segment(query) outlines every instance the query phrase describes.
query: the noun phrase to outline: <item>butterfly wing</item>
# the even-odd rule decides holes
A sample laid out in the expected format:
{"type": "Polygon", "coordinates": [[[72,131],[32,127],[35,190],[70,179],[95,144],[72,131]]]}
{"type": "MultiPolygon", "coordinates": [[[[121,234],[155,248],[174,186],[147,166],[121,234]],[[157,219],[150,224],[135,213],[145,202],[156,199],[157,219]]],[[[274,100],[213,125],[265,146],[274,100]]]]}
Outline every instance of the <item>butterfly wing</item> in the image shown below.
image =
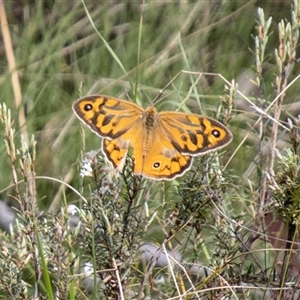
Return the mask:
{"type": "Polygon", "coordinates": [[[112,163],[113,167],[119,171],[120,173],[123,170],[129,146],[129,141],[125,141],[120,138],[113,140],[103,139],[102,144],[102,150],[105,155],[110,162],[112,163]]]}
{"type": "Polygon", "coordinates": [[[100,136],[112,140],[121,136],[132,127],[134,127],[139,118],[144,111],[141,107],[133,103],[123,100],[107,96],[97,95],[90,96],[87,96],[77,100],[73,104],[73,110],[79,119],[95,133],[100,136]]]}
{"type": "Polygon", "coordinates": [[[165,135],[173,142],[174,146],[182,153],[194,156],[204,154],[224,147],[232,141],[232,134],[224,125],[216,120],[200,115],[168,111],[159,113],[159,114],[165,135]]]}

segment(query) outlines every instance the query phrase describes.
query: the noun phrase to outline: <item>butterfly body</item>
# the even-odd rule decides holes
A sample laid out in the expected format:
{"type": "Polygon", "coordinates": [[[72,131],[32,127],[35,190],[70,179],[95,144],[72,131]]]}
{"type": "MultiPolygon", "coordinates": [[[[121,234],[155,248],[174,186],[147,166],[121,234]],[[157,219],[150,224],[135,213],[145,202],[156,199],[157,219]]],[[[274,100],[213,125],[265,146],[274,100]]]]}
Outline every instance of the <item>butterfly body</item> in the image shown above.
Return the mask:
{"type": "Polygon", "coordinates": [[[74,102],[73,109],[78,118],[94,132],[103,138],[102,150],[112,165],[120,171],[122,171],[129,147],[133,150],[132,154],[134,158],[134,174],[139,175],[156,180],[170,180],[181,175],[190,168],[193,156],[207,153],[227,145],[232,139],[231,133],[224,125],[213,119],[203,116],[178,112],[167,111],[158,113],[152,104],[145,110],[134,103],[123,100],[101,95],[94,95],[81,98],[74,102]]]}

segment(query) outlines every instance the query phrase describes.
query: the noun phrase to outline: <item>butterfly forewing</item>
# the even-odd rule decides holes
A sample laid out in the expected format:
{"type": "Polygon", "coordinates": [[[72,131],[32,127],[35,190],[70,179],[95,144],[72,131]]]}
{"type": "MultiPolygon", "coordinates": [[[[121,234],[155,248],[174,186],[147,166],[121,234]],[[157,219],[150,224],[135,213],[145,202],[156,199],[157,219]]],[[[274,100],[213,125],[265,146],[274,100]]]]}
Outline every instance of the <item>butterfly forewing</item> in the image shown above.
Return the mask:
{"type": "Polygon", "coordinates": [[[135,126],[136,121],[138,121],[140,116],[144,110],[139,105],[122,100],[105,96],[99,96],[96,95],[84,97],[74,102],[73,107],[74,112],[82,122],[89,126],[91,130],[102,137],[113,139],[118,138],[128,131],[131,127],[135,126]]]}
{"type": "Polygon", "coordinates": [[[183,153],[195,156],[196,155],[204,154],[225,146],[232,140],[232,136],[229,130],[221,123],[213,119],[207,117],[194,114],[189,114],[169,111],[167,112],[162,112],[159,114],[166,136],[173,142],[174,146],[183,153]]]}

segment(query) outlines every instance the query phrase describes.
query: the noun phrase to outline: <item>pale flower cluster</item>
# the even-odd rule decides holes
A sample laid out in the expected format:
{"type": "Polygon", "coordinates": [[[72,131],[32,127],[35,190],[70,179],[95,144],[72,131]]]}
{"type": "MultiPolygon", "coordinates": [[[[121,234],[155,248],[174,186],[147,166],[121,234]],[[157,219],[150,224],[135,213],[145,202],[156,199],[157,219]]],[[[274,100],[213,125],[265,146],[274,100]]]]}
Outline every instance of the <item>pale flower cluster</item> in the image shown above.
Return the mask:
{"type": "Polygon", "coordinates": [[[84,158],[82,162],[82,168],[81,166],[80,174],[78,174],[82,177],[93,177],[93,170],[91,166],[91,165],[93,161],[89,158],[84,158]]]}

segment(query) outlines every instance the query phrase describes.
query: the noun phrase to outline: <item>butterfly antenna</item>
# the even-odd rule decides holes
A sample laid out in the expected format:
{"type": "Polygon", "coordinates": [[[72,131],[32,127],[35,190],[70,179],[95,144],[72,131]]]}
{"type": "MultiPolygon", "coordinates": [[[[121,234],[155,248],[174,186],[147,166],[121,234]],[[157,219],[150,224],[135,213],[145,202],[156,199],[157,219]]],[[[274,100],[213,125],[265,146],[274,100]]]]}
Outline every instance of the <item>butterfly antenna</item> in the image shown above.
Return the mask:
{"type": "MultiPolygon", "coordinates": [[[[154,105],[157,101],[158,102],[162,95],[169,86],[183,73],[185,74],[189,72],[188,71],[182,70],[178,72],[168,83],[163,89],[161,89],[154,99],[153,102],[154,105]]],[[[199,74],[198,72],[197,74],[199,74]]]]}
{"type": "Polygon", "coordinates": [[[156,96],[153,101],[153,105],[154,104],[160,99],[162,95],[165,91],[176,79],[182,72],[181,70],[180,72],[178,72],[164,88],[160,90],[158,94],[156,96]]]}

